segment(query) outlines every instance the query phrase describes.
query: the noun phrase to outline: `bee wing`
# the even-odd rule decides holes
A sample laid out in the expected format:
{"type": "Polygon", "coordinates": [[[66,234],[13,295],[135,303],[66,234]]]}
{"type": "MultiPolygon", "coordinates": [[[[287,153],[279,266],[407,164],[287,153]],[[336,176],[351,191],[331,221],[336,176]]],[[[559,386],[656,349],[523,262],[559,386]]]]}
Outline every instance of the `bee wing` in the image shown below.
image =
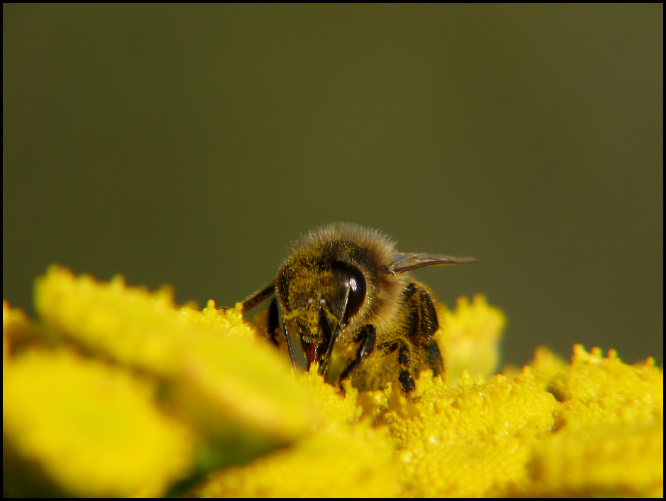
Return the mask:
{"type": "Polygon", "coordinates": [[[415,269],[430,266],[461,264],[471,263],[476,261],[476,259],[467,257],[460,258],[456,257],[435,254],[419,253],[397,253],[394,257],[389,265],[389,272],[394,275],[415,269]]]}
{"type": "Polygon", "coordinates": [[[244,301],[242,303],[242,312],[245,313],[250,310],[257,306],[272,295],[275,291],[275,280],[273,280],[260,290],[254,293],[244,301]]]}

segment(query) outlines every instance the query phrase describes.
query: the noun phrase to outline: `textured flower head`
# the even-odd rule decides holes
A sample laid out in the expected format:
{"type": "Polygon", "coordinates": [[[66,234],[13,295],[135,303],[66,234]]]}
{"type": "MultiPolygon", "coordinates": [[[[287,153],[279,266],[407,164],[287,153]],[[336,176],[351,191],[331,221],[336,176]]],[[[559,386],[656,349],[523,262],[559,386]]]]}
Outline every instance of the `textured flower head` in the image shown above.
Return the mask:
{"type": "Polygon", "coordinates": [[[35,300],[39,321],[33,321],[3,302],[3,379],[4,489],[8,495],[127,496],[189,493],[193,496],[502,496],[661,495],[663,490],[663,371],[651,361],[628,366],[611,350],[606,357],[598,348],[588,352],[576,345],[570,364],[541,347],[530,365],[496,374],[504,315],[481,296],[460,300],[454,310],[439,309],[443,327],[436,337],[448,368],[445,377],[421,377],[409,398],[393,383],[383,390],[360,392],[346,382],[344,395],[314,372],[295,373],[287,358],[267,344],[237,309],[217,309],[212,301],[202,310],[175,305],[168,287],[155,292],[128,286],[120,277],[105,283],[54,266],[37,282],[35,300]]]}

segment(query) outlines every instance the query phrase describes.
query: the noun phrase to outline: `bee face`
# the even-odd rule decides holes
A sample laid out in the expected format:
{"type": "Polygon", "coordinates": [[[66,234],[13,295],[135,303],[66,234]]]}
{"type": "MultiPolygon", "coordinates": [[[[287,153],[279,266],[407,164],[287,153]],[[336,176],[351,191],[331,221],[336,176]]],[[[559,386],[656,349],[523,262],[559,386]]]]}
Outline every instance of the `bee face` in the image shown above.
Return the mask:
{"type": "Polygon", "coordinates": [[[295,359],[290,336],[298,338],[308,371],[312,364],[318,364],[319,372],[328,376],[329,366],[336,350],[343,360],[342,369],[334,379],[337,384],[349,377],[360,386],[381,386],[385,379],[398,379],[406,393],[411,390],[423,362],[437,373],[441,372],[442,360],[433,336],[438,327],[436,314],[427,290],[422,285],[411,281],[405,270],[438,264],[454,264],[471,260],[434,255],[397,253],[389,240],[376,231],[349,224],[336,224],[313,232],[293,247],[288,258],[280,267],[275,280],[243,303],[243,310],[247,311],[274,294],[265,328],[267,336],[278,346],[286,343],[293,363],[295,359]]]}
{"type": "Polygon", "coordinates": [[[333,347],[333,342],[341,335],[347,342],[348,334],[354,331],[356,326],[366,323],[384,307],[386,302],[397,295],[403,278],[385,274],[394,251],[391,244],[377,233],[349,225],[335,225],[311,234],[293,248],[290,256],[279,269],[275,285],[275,291],[283,312],[282,320],[287,326],[287,331],[297,333],[309,368],[312,363],[319,363],[333,347]]]}
{"type": "Polygon", "coordinates": [[[356,268],[340,262],[324,260],[318,255],[314,261],[300,257],[289,262],[282,266],[278,274],[276,285],[276,293],[284,312],[283,320],[287,325],[287,330],[297,333],[308,363],[308,370],[311,362],[318,362],[324,352],[321,348],[326,348],[337,334],[346,327],[362,306],[366,296],[366,284],[362,273],[356,268]]]}

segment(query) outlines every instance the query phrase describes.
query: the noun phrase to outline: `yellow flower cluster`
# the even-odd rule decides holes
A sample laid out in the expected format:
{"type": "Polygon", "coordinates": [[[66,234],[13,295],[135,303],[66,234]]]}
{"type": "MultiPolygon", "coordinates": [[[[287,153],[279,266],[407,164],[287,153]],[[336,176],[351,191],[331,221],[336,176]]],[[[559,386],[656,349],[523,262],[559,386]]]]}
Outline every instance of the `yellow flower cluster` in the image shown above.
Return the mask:
{"type": "Polygon", "coordinates": [[[176,492],[214,468],[246,462],[273,449],[293,442],[308,430],[314,414],[287,362],[257,340],[253,329],[236,310],[217,310],[212,302],[202,311],[175,307],[171,292],[166,288],[151,294],[147,289],[127,287],[121,277],[102,284],[87,276],[77,277],[63,268],[53,267],[36,283],[35,304],[42,322],[33,324],[22,314],[3,304],[3,413],[5,489],[9,495],[53,495],[102,496],[161,495],[173,488],[176,492]]]}
{"type": "Polygon", "coordinates": [[[126,496],[148,495],[329,497],[364,496],[661,496],[663,491],[663,371],[650,360],[638,365],[625,365],[612,350],[608,356],[576,346],[570,364],[541,347],[530,365],[495,375],[504,316],[481,297],[460,300],[454,311],[439,310],[445,328],[437,335],[447,366],[446,379],[421,376],[412,395],[406,397],[395,384],[383,390],[359,393],[347,384],[344,396],[314,372],[295,374],[285,357],[268,346],[238,309],[217,309],[212,301],[203,310],[175,305],[169,288],[154,292],[126,286],[121,277],[104,284],[55,266],[37,281],[35,303],[41,321],[35,323],[3,302],[3,386],[4,488],[7,495],[126,496]]]}

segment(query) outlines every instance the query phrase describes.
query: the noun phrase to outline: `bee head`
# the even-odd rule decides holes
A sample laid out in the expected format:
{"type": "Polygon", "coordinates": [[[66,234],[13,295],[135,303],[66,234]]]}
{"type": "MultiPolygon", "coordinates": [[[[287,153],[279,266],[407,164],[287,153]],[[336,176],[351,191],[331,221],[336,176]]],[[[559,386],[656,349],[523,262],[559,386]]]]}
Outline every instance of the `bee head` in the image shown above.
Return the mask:
{"type": "Polygon", "coordinates": [[[390,268],[395,252],[392,242],[379,232],[351,224],[336,223],[313,232],[294,244],[287,259],[279,269],[275,282],[275,292],[282,310],[283,327],[287,336],[291,333],[298,337],[309,368],[312,363],[319,362],[319,372],[325,374],[338,336],[345,330],[351,331],[365,324],[379,321],[389,325],[396,313],[395,304],[399,299],[406,280],[400,272],[396,273],[390,268]]]}
{"type": "Polygon", "coordinates": [[[312,363],[320,363],[320,371],[324,371],[336,339],[339,333],[361,309],[366,297],[366,281],[362,271],[350,264],[313,251],[292,256],[280,269],[276,283],[276,292],[284,312],[283,321],[288,332],[297,332],[309,368],[312,363]]]}

